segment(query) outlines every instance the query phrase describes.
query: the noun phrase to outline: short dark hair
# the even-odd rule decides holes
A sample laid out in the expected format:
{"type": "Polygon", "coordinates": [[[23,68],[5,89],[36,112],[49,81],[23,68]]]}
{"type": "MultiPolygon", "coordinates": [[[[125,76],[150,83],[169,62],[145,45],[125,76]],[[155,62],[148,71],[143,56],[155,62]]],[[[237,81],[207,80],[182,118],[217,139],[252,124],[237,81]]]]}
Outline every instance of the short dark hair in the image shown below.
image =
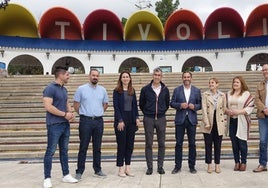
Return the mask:
{"type": "Polygon", "coordinates": [[[65,74],[68,70],[68,68],[66,67],[61,66],[57,66],[54,71],[54,74],[56,78],[58,77],[60,73],[61,73],[65,74]]]}
{"type": "Polygon", "coordinates": [[[189,71],[185,71],[182,73],[182,77],[183,79],[183,75],[186,73],[189,73],[191,78],[192,78],[192,73],[189,71]]]}
{"type": "Polygon", "coordinates": [[[95,68],[91,68],[89,73],[90,75],[92,71],[94,71],[98,72],[99,75],[100,73],[100,71],[99,70],[95,68]]]}

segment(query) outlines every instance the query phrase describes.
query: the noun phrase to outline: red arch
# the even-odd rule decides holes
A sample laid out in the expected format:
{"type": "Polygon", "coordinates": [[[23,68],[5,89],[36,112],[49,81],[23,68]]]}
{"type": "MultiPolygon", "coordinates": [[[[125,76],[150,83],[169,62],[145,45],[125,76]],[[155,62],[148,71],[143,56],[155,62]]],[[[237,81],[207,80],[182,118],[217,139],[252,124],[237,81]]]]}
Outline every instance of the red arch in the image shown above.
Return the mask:
{"type": "Polygon", "coordinates": [[[69,10],[61,7],[55,7],[46,11],[42,16],[39,23],[39,31],[40,35],[42,38],[46,38],[61,39],[61,27],[55,24],[56,21],[67,22],[71,23],[70,24],[70,25],[65,27],[65,39],[67,39],[76,40],[74,39],[80,40],[82,39],[81,30],[82,30],[81,25],[79,21],[75,15],[69,10]]]}
{"type": "Polygon", "coordinates": [[[246,22],[246,36],[259,36],[263,35],[263,18],[266,18],[267,22],[266,23],[268,22],[268,4],[264,4],[255,8],[250,14],[246,22]]]}
{"type": "Polygon", "coordinates": [[[181,24],[183,23],[187,24],[190,28],[190,37],[187,39],[192,40],[203,39],[203,26],[201,21],[199,17],[193,12],[189,10],[183,9],[181,9],[171,14],[167,20],[165,26],[165,40],[180,40],[177,36],[176,32],[176,28],[181,24]]]}
{"type": "Polygon", "coordinates": [[[86,18],[83,25],[84,36],[86,40],[104,40],[103,35],[104,31],[103,26],[104,23],[107,24],[107,32],[106,36],[107,36],[106,40],[123,40],[123,28],[121,23],[118,17],[112,12],[108,10],[102,9],[98,9],[89,14],[86,18]]]}
{"type": "Polygon", "coordinates": [[[242,18],[240,14],[235,10],[231,8],[227,7],[223,7],[217,9],[209,15],[209,16],[206,21],[204,26],[204,30],[205,38],[208,39],[218,39],[218,22],[222,22],[222,28],[225,30],[222,30],[222,34],[226,35],[230,35],[230,38],[241,37],[243,37],[244,33],[244,23],[242,18]]]}

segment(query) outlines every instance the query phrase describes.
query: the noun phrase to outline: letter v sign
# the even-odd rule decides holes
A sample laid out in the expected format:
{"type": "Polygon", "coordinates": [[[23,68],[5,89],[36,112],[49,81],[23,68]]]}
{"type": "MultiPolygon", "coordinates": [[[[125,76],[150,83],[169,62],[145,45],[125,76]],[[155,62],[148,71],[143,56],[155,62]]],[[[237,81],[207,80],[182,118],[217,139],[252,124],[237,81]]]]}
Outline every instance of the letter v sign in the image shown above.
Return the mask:
{"type": "Polygon", "coordinates": [[[146,40],[148,37],[149,32],[151,24],[147,24],[146,27],[145,32],[143,29],[142,24],[138,24],[138,27],[140,32],[141,38],[142,40],[146,40]]]}

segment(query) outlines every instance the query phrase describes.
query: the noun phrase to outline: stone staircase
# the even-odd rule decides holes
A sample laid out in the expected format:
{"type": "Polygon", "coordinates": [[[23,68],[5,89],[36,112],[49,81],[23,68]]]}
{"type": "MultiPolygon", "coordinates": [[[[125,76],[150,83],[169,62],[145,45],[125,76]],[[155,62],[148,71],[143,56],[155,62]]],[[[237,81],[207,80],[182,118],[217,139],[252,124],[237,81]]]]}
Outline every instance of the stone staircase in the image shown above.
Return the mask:
{"type": "MultiPolygon", "coordinates": [[[[4,78],[0,78],[0,160],[5,160],[14,159],[19,160],[32,159],[40,160],[43,158],[46,147],[46,138],[45,111],[42,102],[42,91],[47,84],[54,80],[53,76],[34,75],[36,76],[17,76],[4,78]]],[[[113,120],[112,93],[118,78],[118,74],[105,74],[101,76],[99,83],[106,88],[110,98],[109,107],[106,112],[104,117],[105,125],[102,148],[102,155],[104,159],[115,160],[116,152],[116,145],[115,136],[113,128],[113,120]]],[[[208,86],[208,79],[211,77],[217,77],[220,81],[220,88],[224,93],[231,88],[232,78],[238,75],[242,75],[251,89],[253,95],[255,91],[256,85],[262,78],[261,72],[215,72],[199,73],[193,73],[193,84],[198,87],[203,91],[207,90],[208,86]]],[[[175,114],[175,110],[170,108],[167,113],[166,154],[167,159],[174,159],[175,135],[174,118],[175,114]]],[[[255,109],[252,118],[252,123],[249,144],[249,157],[257,157],[259,140],[257,121],[255,114],[255,109]]],[[[75,122],[71,124],[71,134],[69,148],[69,157],[76,160],[79,146],[78,129],[78,116],[75,122]]],[[[140,160],[144,160],[144,152],[145,142],[143,125],[136,134],[135,147],[133,154],[134,159],[140,160]]],[[[71,103],[72,103],[74,93],[78,86],[88,82],[88,75],[72,75],[67,86],[71,103]]],[[[133,82],[138,98],[140,93],[140,89],[151,80],[152,76],[150,73],[138,73],[132,75],[133,82]]],[[[181,84],[181,73],[165,73],[163,81],[169,88],[172,96],[173,89],[177,86],[181,84]]],[[[198,159],[204,158],[204,146],[203,135],[197,126],[197,155],[198,159]]],[[[222,149],[222,158],[232,158],[231,144],[228,136],[223,138],[222,149]]],[[[184,156],[188,153],[187,141],[184,142],[184,156]]],[[[154,144],[154,154],[157,155],[157,141],[154,144]]],[[[92,156],[91,143],[88,152],[89,159],[92,156]]],[[[198,114],[199,123],[201,119],[201,110],[198,114]]],[[[142,113],[140,113],[142,120],[142,113]]]]}

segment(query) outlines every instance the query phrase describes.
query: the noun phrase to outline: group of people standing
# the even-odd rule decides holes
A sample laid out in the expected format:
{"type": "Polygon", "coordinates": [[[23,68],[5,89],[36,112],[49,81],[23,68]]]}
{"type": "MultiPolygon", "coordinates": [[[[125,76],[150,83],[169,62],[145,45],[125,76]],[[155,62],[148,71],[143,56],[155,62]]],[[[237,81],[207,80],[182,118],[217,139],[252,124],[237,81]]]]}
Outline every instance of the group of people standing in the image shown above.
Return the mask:
{"type": "MultiPolygon", "coordinates": [[[[234,171],[245,171],[247,162],[247,140],[249,135],[250,115],[254,108],[254,99],[258,110],[257,115],[259,119],[260,139],[260,165],[252,171],[256,172],[267,171],[266,165],[267,161],[268,121],[268,100],[267,95],[268,65],[263,65],[263,75],[265,79],[258,85],[255,98],[250,93],[243,77],[239,76],[234,77],[232,83],[232,89],[226,94],[218,90],[219,82],[217,78],[209,78],[209,89],[202,93],[200,89],[192,85],[192,72],[182,72],[182,84],[174,89],[171,99],[168,87],[162,81],[163,74],[160,68],[154,68],[152,81],[141,89],[138,105],[135,90],[132,85],[131,74],[127,71],[121,72],[116,86],[113,92],[114,124],[117,146],[116,166],[118,166],[118,177],[135,176],[130,167],[132,154],[134,147],[135,133],[138,129],[140,122],[138,110],[139,106],[143,114],[143,122],[145,134],[145,154],[147,166],[146,175],[151,175],[153,171],[153,144],[154,128],[156,132],[158,145],[157,166],[157,173],[165,174],[164,165],[166,125],[166,113],[169,107],[176,109],[175,122],[175,135],[176,139],[175,154],[175,166],[171,173],[176,174],[181,170],[182,164],[184,134],[187,133],[189,151],[188,156],[188,165],[190,173],[196,173],[196,127],[198,123],[197,111],[202,109],[202,121],[200,128],[204,135],[205,147],[205,161],[208,165],[207,172],[211,174],[213,170],[212,161],[212,146],[214,146],[215,173],[221,173],[220,162],[222,137],[226,132],[230,136],[235,164],[234,171]]],[[[103,131],[103,115],[108,106],[109,101],[106,89],[98,84],[99,76],[98,70],[92,69],[89,74],[89,83],[80,86],[75,93],[73,108],[79,115],[79,136],[80,142],[75,179],[69,174],[68,159],[68,147],[70,131],[70,124],[75,118],[68,100],[67,89],[63,86],[68,82],[69,72],[63,67],[57,67],[55,71],[55,81],[45,88],[43,94],[43,100],[47,115],[47,148],[44,159],[44,187],[52,187],[51,176],[52,158],[56,150],[57,145],[59,145],[61,163],[64,182],[75,183],[80,180],[84,171],[88,146],[91,139],[93,147],[93,163],[94,175],[100,177],[106,177],[101,168],[101,146],[103,131]]]]}

